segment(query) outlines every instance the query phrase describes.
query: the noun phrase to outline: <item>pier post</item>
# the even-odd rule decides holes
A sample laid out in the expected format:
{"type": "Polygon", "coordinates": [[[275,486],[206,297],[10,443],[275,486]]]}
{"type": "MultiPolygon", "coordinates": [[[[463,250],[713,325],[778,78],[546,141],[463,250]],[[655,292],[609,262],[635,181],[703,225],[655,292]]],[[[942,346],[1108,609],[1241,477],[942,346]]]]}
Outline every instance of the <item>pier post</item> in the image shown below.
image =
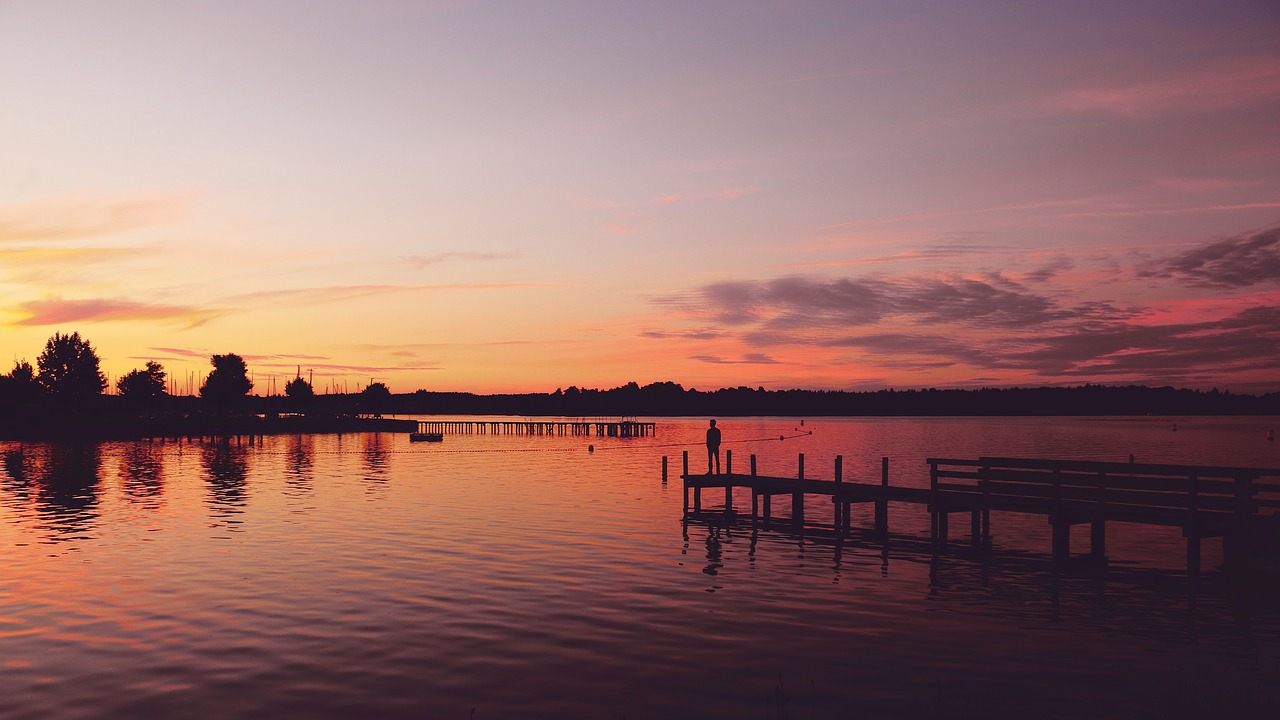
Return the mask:
{"type": "MultiPolygon", "coordinates": [[[[842,499],[838,487],[833,495],[834,515],[833,523],[837,533],[843,532],[846,528],[845,523],[847,508],[842,499]]],[[[837,455],[835,459],[834,478],[834,482],[838,485],[842,483],[842,456],[837,455]]]]}
{"type": "Polygon", "coordinates": [[[1102,561],[1106,559],[1105,550],[1105,520],[1094,520],[1091,525],[1091,555],[1095,560],[1102,561]]]}
{"type": "MultiPolygon", "coordinates": [[[[874,504],[874,516],[873,529],[876,534],[887,534],[888,530],[887,511],[887,497],[883,494],[880,499],[876,500],[874,504]]],[[[881,463],[881,488],[887,488],[889,483],[889,458],[886,456],[882,456],[881,463]]]]}
{"type": "Polygon", "coordinates": [[[683,500],[684,512],[687,516],[689,509],[689,484],[688,461],[688,452],[686,449],[683,453],[683,470],[682,474],[683,484],[683,500]]]}
{"type": "MultiPolygon", "coordinates": [[[[759,516],[759,493],[753,480],[751,485],[752,497],[752,512],[753,526],[759,516]]],[[[757,459],[754,453],[749,456],[749,467],[750,475],[754,478],[757,473],[757,459]]]]}
{"type": "Polygon", "coordinates": [[[935,543],[939,542],[942,528],[939,515],[944,516],[939,510],[938,499],[938,466],[936,462],[930,462],[930,478],[931,500],[929,507],[931,525],[930,529],[931,539],[935,543]]]}
{"type": "Polygon", "coordinates": [[[1064,563],[1070,558],[1070,523],[1065,517],[1053,516],[1049,519],[1052,526],[1052,545],[1053,559],[1055,563],[1064,563]]]}
{"type": "MultiPolygon", "coordinates": [[[[798,491],[793,493],[792,500],[792,519],[795,524],[803,524],[804,520],[804,495],[803,491],[798,491]]],[[[804,454],[800,452],[798,460],[798,479],[804,481],[804,454]]]]}
{"type": "Polygon", "coordinates": [[[662,480],[663,484],[666,484],[668,480],[668,457],[664,455],[662,458],[662,480]]]}
{"type": "MultiPolygon", "coordinates": [[[[725,507],[726,511],[732,508],[732,482],[726,479],[725,494],[725,507]]],[[[732,450],[726,450],[726,454],[725,475],[732,475],[732,450]]]]}

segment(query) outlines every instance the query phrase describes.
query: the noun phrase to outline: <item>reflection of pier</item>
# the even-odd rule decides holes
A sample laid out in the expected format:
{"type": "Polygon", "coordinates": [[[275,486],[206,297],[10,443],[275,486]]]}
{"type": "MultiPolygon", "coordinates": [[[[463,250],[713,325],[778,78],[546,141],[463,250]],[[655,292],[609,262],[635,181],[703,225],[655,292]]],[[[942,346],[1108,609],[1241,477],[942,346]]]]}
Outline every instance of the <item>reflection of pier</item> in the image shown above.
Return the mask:
{"type": "Polygon", "coordinates": [[[554,421],[418,421],[418,433],[456,434],[523,435],[552,436],[584,436],[617,437],[626,438],[654,435],[655,423],[630,420],[612,421],[586,420],[554,421]]]}
{"type": "Polygon", "coordinates": [[[1179,527],[1187,541],[1187,569],[1192,574],[1199,572],[1201,538],[1224,537],[1224,559],[1231,561],[1241,554],[1275,548],[1280,542],[1280,470],[1000,458],[969,460],[930,459],[930,488],[889,486],[888,459],[883,457],[880,484],[844,482],[841,456],[836,456],[833,480],[805,478],[804,454],[800,454],[796,478],[758,475],[753,454],[748,475],[732,472],[732,452],[727,453],[725,474],[690,475],[687,450],[683,457],[684,513],[701,514],[703,489],[724,488],[724,511],[732,511],[733,488],[750,489],[752,522],[772,520],[772,498],[777,495],[791,496],[791,524],[805,526],[805,495],[828,496],[833,506],[832,527],[837,534],[850,533],[850,509],[854,503],[874,504],[873,534],[888,535],[888,502],[922,505],[930,512],[932,542],[946,544],[951,513],[969,513],[972,545],[986,545],[990,539],[991,510],[1046,516],[1053,529],[1053,560],[1068,560],[1071,526],[1091,524],[1091,556],[1105,560],[1105,528],[1107,521],[1179,527]]]}
{"type": "Polygon", "coordinates": [[[929,602],[959,602],[965,613],[991,614],[1010,622],[1067,621],[1085,624],[1106,635],[1169,638],[1184,635],[1198,643],[1238,641],[1241,632],[1252,634],[1255,616],[1274,617],[1275,586],[1265,580],[1234,574],[1202,576],[1189,583],[1180,571],[1118,563],[1057,563],[1043,553],[1008,547],[972,547],[967,544],[942,546],[918,534],[877,535],[871,532],[840,533],[829,526],[796,526],[789,523],[759,524],[713,510],[684,517],[682,527],[686,551],[705,544],[703,574],[716,577],[726,568],[743,564],[752,569],[765,554],[772,570],[799,575],[827,570],[835,583],[848,574],[857,582],[871,576],[927,574],[929,602]]]}

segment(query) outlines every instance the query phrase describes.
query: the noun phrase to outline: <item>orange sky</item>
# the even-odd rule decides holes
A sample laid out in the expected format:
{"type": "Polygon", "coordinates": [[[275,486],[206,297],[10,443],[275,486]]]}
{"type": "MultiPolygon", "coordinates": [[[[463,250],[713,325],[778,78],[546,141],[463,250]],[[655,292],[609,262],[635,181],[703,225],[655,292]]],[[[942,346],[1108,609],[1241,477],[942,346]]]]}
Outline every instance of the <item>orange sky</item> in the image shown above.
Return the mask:
{"type": "Polygon", "coordinates": [[[322,7],[300,1],[272,3],[0,3],[0,227],[0,350],[32,363],[52,333],[77,331],[94,344],[113,378],[156,359],[182,384],[207,372],[210,353],[244,355],[262,394],[303,369],[321,392],[383,381],[394,390],[538,391],[672,380],[690,387],[869,388],[1138,382],[1255,392],[1280,388],[1280,7],[1259,2],[1085,2],[1053,7],[895,2],[483,3],[377,1],[322,7]]]}

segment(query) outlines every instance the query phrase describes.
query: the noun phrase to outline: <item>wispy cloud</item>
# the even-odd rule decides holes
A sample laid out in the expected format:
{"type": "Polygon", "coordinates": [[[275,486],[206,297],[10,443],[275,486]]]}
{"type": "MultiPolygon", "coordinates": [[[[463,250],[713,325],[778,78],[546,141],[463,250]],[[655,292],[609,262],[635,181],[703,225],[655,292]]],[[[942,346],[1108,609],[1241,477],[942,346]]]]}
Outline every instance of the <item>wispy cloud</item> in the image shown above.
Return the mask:
{"type": "MultiPolygon", "coordinates": [[[[372,375],[402,371],[435,371],[443,368],[433,365],[395,366],[346,364],[327,362],[304,362],[302,364],[302,372],[313,371],[324,374],[357,374],[372,375]]],[[[296,371],[298,363],[287,360],[277,360],[271,357],[262,357],[246,356],[246,362],[261,370],[266,369],[287,370],[296,371]]]]}
{"type": "Polygon", "coordinates": [[[1058,208],[1088,206],[1098,202],[1099,198],[1095,197],[1079,198],[1051,199],[1030,202],[970,208],[958,208],[931,210],[888,216],[858,219],[823,226],[817,229],[821,231],[841,230],[854,228],[923,222],[961,217],[1011,213],[1058,208]]]}
{"type": "MultiPolygon", "coordinates": [[[[853,350],[867,371],[903,371],[924,377],[950,367],[967,376],[1019,377],[1050,383],[1092,378],[1123,382],[1221,384],[1227,376],[1254,383],[1262,376],[1274,377],[1275,358],[1280,356],[1280,310],[1274,291],[1199,298],[1191,308],[1174,305],[1130,306],[1103,299],[1106,286],[1086,297],[1076,288],[1050,280],[1075,268],[1073,258],[1053,255],[1039,267],[1014,279],[996,272],[977,276],[917,275],[832,278],[793,276],[772,279],[716,282],[653,301],[679,312],[686,330],[649,330],[643,336],[663,340],[704,334],[722,349],[728,343],[770,352],[761,358],[796,356],[831,365],[852,360],[832,352],[853,350]]],[[[1280,227],[1186,247],[1115,276],[1117,296],[1128,297],[1121,281],[1139,278],[1148,293],[1151,280],[1183,281],[1200,288],[1233,290],[1280,283],[1280,227]]],[[[710,363],[739,362],[722,352],[698,355],[693,359],[710,363]]]]}
{"type": "Polygon", "coordinates": [[[728,326],[756,325],[769,332],[822,327],[843,327],[873,325],[889,318],[904,318],[927,324],[954,323],[977,328],[1017,328],[1054,322],[1086,312],[1085,307],[1069,309],[1059,307],[1047,296],[1035,293],[1013,280],[995,274],[980,278],[959,277],[843,278],[834,279],[793,276],[764,281],[737,281],[713,283],[702,287],[697,298],[686,308],[692,315],[706,317],[728,326]]]}
{"type": "Polygon", "coordinates": [[[648,330],[640,333],[641,337],[657,339],[679,339],[702,340],[712,340],[722,338],[727,334],[723,332],[709,328],[707,329],[683,330],[672,331],[668,330],[648,330]]]}
{"type": "Polygon", "coordinates": [[[452,262],[482,262],[511,259],[513,255],[501,253],[479,252],[461,252],[455,251],[423,256],[408,256],[403,259],[406,263],[419,269],[438,264],[452,262]]]}
{"type": "Polygon", "coordinates": [[[1116,376],[1171,377],[1211,369],[1218,372],[1275,368],[1275,356],[1280,350],[1280,307],[1254,307],[1216,321],[1155,326],[1116,325],[1087,332],[1067,332],[1037,337],[1031,341],[1035,348],[1006,355],[1002,361],[1013,366],[1029,368],[1041,375],[1065,377],[1116,376]]]}
{"type": "Polygon", "coordinates": [[[1201,245],[1155,264],[1138,272],[1140,277],[1158,277],[1183,279],[1194,285],[1215,288],[1242,288],[1263,283],[1280,281],[1280,226],[1259,232],[1231,237],[1201,245]]]}
{"type": "Polygon", "coordinates": [[[257,291],[228,297],[223,300],[225,304],[239,306],[251,305],[268,302],[302,304],[340,302],[367,297],[401,293],[451,291],[471,291],[557,287],[553,284],[537,283],[458,283],[452,284],[417,285],[392,285],[326,286],[257,291]]]}
{"type": "Polygon", "coordinates": [[[647,206],[662,206],[693,201],[718,200],[733,200],[741,197],[759,192],[760,188],[756,186],[749,186],[741,188],[733,188],[716,191],[679,194],[666,194],[653,197],[643,204],[647,206]]]}
{"type": "Polygon", "coordinates": [[[1199,112],[1229,108],[1280,97],[1280,55],[1268,54],[1234,58],[1198,70],[1178,72],[1144,81],[1123,83],[1101,81],[1063,91],[1044,100],[1041,106],[1049,112],[1082,113],[1096,112],[1134,118],[1172,112],[1199,112]]]}
{"type": "MultiPolygon", "coordinates": [[[[433,365],[380,365],[339,363],[327,356],[288,353],[272,354],[239,354],[253,370],[278,370],[297,371],[300,365],[302,372],[314,371],[326,374],[371,374],[390,373],[400,371],[429,371],[442,369],[433,365]]],[[[168,357],[174,359],[208,361],[211,356],[222,352],[201,349],[166,347],[148,347],[154,354],[150,356],[140,356],[132,359],[152,359],[168,357]]]]}
{"type": "Polygon", "coordinates": [[[759,353],[747,353],[739,359],[729,359],[714,355],[703,355],[691,356],[691,359],[707,363],[716,364],[737,364],[768,365],[779,364],[779,361],[772,358],[767,355],[759,353]]]}
{"type": "Polygon", "coordinates": [[[791,263],[789,267],[831,267],[890,264],[900,262],[930,262],[980,256],[1009,251],[1009,247],[985,244],[958,243],[933,245],[918,249],[910,249],[891,254],[843,260],[797,263],[791,263]]]}
{"type": "Polygon", "coordinates": [[[1069,257],[1060,255],[1055,257],[1031,272],[1025,273],[1022,277],[1029,282],[1038,283],[1044,283],[1049,281],[1064,272],[1071,270],[1075,267],[1075,262],[1069,257]]]}
{"type": "Polygon", "coordinates": [[[23,326],[42,326],[81,322],[113,322],[117,321],[175,323],[196,327],[229,311],[218,309],[204,309],[188,306],[145,303],[115,298],[67,299],[59,298],[48,298],[21,303],[16,310],[25,316],[12,324],[23,326]]]}
{"type": "Polygon", "coordinates": [[[1183,176],[1159,176],[1151,179],[1152,184],[1163,189],[1186,193],[1200,193],[1232,190],[1260,185],[1256,182],[1222,178],[1191,177],[1183,176]]]}
{"type": "Polygon", "coordinates": [[[86,195],[72,195],[47,198],[21,204],[0,206],[0,243],[89,238],[103,236],[171,221],[187,207],[196,195],[192,192],[177,193],[153,193],[122,197],[98,197],[86,195]]]}
{"type": "Polygon", "coordinates": [[[84,268],[122,260],[133,259],[144,255],[147,251],[141,248],[62,248],[44,246],[16,249],[0,249],[0,270],[9,281],[30,284],[41,284],[67,281],[68,271],[72,268],[84,268]]]}
{"type": "Polygon", "coordinates": [[[1229,212],[1249,210],[1280,208],[1280,201],[1267,201],[1243,203],[1197,205],[1178,207],[1123,209],[1101,209],[1055,214],[1056,218],[1096,218],[1119,217],[1148,217],[1171,216],[1191,214],[1229,212]]]}

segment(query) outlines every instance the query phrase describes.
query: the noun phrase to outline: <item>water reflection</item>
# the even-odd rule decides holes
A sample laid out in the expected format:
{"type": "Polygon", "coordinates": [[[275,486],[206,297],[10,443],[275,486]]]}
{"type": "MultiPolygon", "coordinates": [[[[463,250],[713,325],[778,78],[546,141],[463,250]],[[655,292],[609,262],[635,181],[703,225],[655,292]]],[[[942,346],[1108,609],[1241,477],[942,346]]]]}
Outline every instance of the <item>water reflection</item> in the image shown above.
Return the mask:
{"type": "Polygon", "coordinates": [[[99,515],[99,494],[102,457],[100,445],[93,443],[52,443],[22,446],[5,454],[4,462],[10,488],[17,490],[16,496],[33,502],[42,529],[49,532],[44,536],[51,542],[90,538],[88,532],[94,528],[99,515]]]}
{"type": "MultiPolygon", "coordinates": [[[[766,571],[777,571],[781,562],[786,571],[804,575],[806,563],[816,553],[830,552],[830,566],[836,581],[843,574],[871,571],[887,577],[891,562],[903,568],[920,567],[920,595],[930,605],[951,614],[985,616],[1028,626],[1057,626],[1069,631],[1114,637],[1189,641],[1234,650],[1253,646],[1257,626],[1278,613],[1277,603],[1258,603],[1259,591],[1241,592],[1241,577],[1227,573],[1205,573],[1193,581],[1183,572],[1077,558],[1064,566],[1045,553],[953,545],[941,548],[925,538],[908,536],[840,535],[823,529],[806,528],[804,535],[784,525],[751,528],[750,545],[742,557],[731,550],[734,526],[721,517],[706,514],[685,519],[684,537],[705,535],[707,565],[702,572],[723,577],[737,559],[754,573],[758,560],[767,557],[766,571]]],[[[748,520],[738,526],[751,527],[748,520]]]]}
{"type": "Polygon", "coordinates": [[[246,480],[248,465],[248,449],[244,446],[232,444],[224,441],[207,444],[200,448],[209,488],[208,502],[213,518],[223,520],[232,530],[240,522],[230,518],[242,512],[249,499],[246,480]]]}
{"type": "Polygon", "coordinates": [[[146,442],[125,444],[119,470],[126,496],[132,501],[150,508],[160,507],[164,490],[163,457],[164,449],[146,442]]]}
{"type": "Polygon", "coordinates": [[[363,447],[362,454],[366,480],[380,483],[385,481],[388,459],[388,449],[384,442],[383,433],[368,433],[363,436],[363,447]]]}
{"type": "Polygon", "coordinates": [[[30,500],[32,483],[30,476],[31,472],[27,453],[24,447],[20,447],[3,450],[2,460],[4,475],[3,481],[5,489],[20,503],[24,504],[30,500]]]}
{"type": "Polygon", "coordinates": [[[287,495],[294,496],[310,494],[313,489],[314,467],[314,458],[313,435],[296,435],[289,437],[285,455],[287,464],[285,477],[286,485],[285,491],[287,495]]]}

